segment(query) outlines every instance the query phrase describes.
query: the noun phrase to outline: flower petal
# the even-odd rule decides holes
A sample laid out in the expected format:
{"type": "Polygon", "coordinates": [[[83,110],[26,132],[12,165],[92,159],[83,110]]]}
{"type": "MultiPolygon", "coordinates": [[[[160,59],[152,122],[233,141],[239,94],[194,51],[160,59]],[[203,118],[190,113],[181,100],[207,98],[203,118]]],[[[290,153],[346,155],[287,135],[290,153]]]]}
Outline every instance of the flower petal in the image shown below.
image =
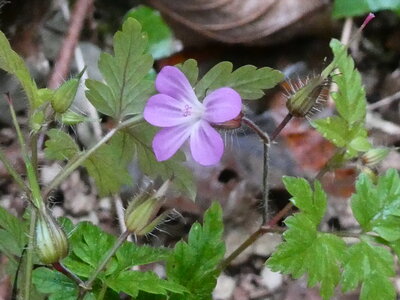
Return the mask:
{"type": "Polygon", "coordinates": [[[183,107],[181,101],[164,94],[157,94],[149,98],[144,110],[144,119],[149,123],[155,126],[164,127],[170,127],[182,124],[189,121],[188,117],[184,115],[183,107]]]}
{"type": "Polygon", "coordinates": [[[203,104],[205,107],[205,112],[203,118],[211,123],[219,123],[228,121],[233,119],[238,116],[241,111],[242,107],[242,101],[240,95],[233,88],[224,87],[216,90],[212,92],[204,98],[203,104]]]}
{"type": "Polygon", "coordinates": [[[184,74],[176,67],[168,66],[162,68],[162,69],[157,76],[155,83],[156,88],[159,93],[165,94],[171,97],[184,102],[188,104],[192,104],[201,105],[196,96],[188,80],[184,74]]]}
{"type": "Polygon", "coordinates": [[[163,161],[168,159],[172,157],[189,137],[193,128],[192,126],[182,125],[178,125],[180,126],[169,127],[161,129],[155,136],[152,143],[153,150],[158,161],[163,161]]]}
{"type": "Polygon", "coordinates": [[[213,165],[219,162],[222,156],[224,150],[224,146],[223,141],[219,133],[215,129],[211,127],[209,123],[205,121],[201,121],[193,131],[190,137],[190,146],[192,155],[194,160],[200,164],[206,166],[213,165]]]}

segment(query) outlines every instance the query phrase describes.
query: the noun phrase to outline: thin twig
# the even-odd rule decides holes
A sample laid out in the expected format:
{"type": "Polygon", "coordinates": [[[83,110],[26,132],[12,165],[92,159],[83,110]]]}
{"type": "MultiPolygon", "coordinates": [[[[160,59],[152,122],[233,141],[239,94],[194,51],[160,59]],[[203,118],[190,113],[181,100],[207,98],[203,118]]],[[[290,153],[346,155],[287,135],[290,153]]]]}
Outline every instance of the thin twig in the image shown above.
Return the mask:
{"type": "Polygon", "coordinates": [[[67,34],[63,41],[55,66],[49,80],[48,85],[49,88],[53,89],[57,88],[67,75],[70,68],[71,61],[82,29],[84,21],[87,16],[89,10],[92,5],[94,0],[77,0],[75,3],[69,25],[67,34]]]}
{"type": "Polygon", "coordinates": [[[388,105],[395,101],[399,100],[400,98],[400,91],[399,91],[394,94],[390,96],[384,98],[372,104],[370,104],[367,106],[367,110],[371,111],[388,105]]]}

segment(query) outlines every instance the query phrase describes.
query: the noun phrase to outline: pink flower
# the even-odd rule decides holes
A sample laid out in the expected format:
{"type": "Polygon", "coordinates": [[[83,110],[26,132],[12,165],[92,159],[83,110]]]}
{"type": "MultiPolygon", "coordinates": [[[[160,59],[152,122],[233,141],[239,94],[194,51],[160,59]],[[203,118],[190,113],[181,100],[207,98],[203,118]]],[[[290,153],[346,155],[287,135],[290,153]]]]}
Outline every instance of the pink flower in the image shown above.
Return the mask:
{"type": "Polygon", "coordinates": [[[242,102],[239,94],[233,89],[226,87],[215,90],[206,96],[202,103],[198,100],[188,80],[185,76],[178,68],[167,66],[162,69],[158,75],[155,82],[156,89],[160,93],[150,97],[144,110],[144,119],[151,124],[162,128],[155,136],[152,144],[153,150],[158,161],[163,161],[172,157],[184,143],[188,139],[192,156],[195,161],[202,165],[212,165],[218,163],[222,156],[224,149],[223,141],[220,135],[211,125],[217,124],[231,120],[238,116],[242,108],[242,102]]]}

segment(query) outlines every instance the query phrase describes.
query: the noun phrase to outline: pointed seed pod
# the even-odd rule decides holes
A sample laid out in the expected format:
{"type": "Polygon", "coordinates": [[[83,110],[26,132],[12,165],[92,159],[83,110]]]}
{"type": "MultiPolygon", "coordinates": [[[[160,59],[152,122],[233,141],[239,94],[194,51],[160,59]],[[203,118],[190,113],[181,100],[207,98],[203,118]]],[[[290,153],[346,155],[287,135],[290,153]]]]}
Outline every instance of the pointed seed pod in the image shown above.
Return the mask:
{"type": "Polygon", "coordinates": [[[169,186],[170,182],[168,179],[157,191],[152,193],[144,192],[135,197],[130,203],[128,207],[125,212],[125,223],[128,230],[133,233],[137,235],[144,235],[150,232],[167,216],[168,212],[164,212],[164,213],[157,217],[156,216],[158,212],[161,207],[165,194],[169,186]]]}
{"type": "Polygon", "coordinates": [[[289,93],[286,105],[289,112],[292,116],[300,118],[306,117],[310,115],[313,111],[317,110],[320,103],[325,101],[328,95],[328,89],[331,80],[329,76],[329,78],[325,80],[320,76],[317,76],[313,78],[307,78],[304,82],[299,80],[298,82],[294,84],[290,83],[290,89],[286,91],[289,93]]]}
{"type": "Polygon", "coordinates": [[[55,92],[53,97],[51,101],[51,104],[54,110],[58,113],[62,113],[66,112],[71,105],[76,96],[77,90],[79,86],[79,79],[77,78],[73,78],[63,83],[55,92]]]}
{"type": "Polygon", "coordinates": [[[35,229],[35,246],[37,254],[41,262],[45,264],[52,264],[58,262],[62,259],[68,255],[68,241],[66,236],[64,232],[55,219],[51,216],[49,212],[45,210],[40,210],[39,212],[37,221],[35,229]]]}

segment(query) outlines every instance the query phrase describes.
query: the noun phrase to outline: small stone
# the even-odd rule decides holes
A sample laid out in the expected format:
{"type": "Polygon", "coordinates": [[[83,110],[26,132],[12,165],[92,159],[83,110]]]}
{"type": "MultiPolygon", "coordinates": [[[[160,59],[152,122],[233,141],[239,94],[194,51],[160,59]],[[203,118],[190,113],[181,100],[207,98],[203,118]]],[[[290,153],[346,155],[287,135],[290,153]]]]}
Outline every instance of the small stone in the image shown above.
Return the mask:
{"type": "Polygon", "coordinates": [[[262,277],[261,281],[263,285],[267,287],[270,292],[272,292],[279,288],[282,285],[283,281],[283,275],[278,272],[274,272],[266,266],[261,272],[261,277],[262,277]]]}
{"type": "Polygon", "coordinates": [[[213,299],[216,300],[224,300],[231,299],[234,290],[236,285],[236,283],[234,279],[224,274],[221,274],[218,279],[216,287],[213,292],[213,299]]]}

